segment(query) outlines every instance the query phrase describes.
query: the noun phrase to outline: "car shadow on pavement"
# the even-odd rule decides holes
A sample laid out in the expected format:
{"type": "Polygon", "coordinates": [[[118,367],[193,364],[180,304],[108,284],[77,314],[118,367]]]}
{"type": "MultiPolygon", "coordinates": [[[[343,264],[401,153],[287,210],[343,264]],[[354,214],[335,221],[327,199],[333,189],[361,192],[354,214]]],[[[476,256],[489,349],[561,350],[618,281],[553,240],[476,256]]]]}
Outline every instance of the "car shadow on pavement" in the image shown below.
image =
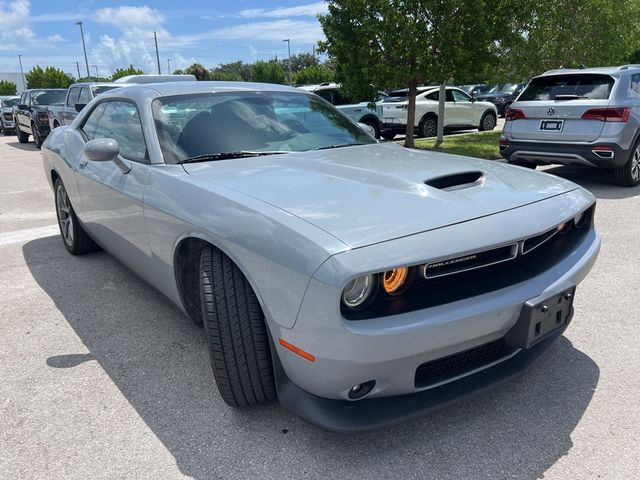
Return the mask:
{"type": "Polygon", "coordinates": [[[33,142],[25,143],[21,143],[16,140],[16,141],[11,142],[7,142],[6,145],[10,147],[26,151],[39,151],[39,150],[35,145],[33,142]]]}
{"type": "MultiPolygon", "coordinates": [[[[90,352],[71,351],[49,358],[43,368],[62,368],[69,375],[74,375],[74,366],[95,359],[142,419],[173,456],[182,473],[196,479],[223,478],[432,478],[447,479],[474,478],[502,478],[537,479],[572,448],[571,434],[588,407],[599,379],[599,367],[563,336],[533,369],[519,379],[429,416],[381,431],[362,434],[340,435],[318,430],[274,404],[236,411],[225,405],[216,391],[202,332],[156,291],[141,281],[104,252],[76,258],[68,254],[57,236],[37,239],[24,245],[23,254],[32,275],[90,352]]],[[[122,427],[114,423],[112,432],[102,432],[106,441],[122,427]]],[[[77,427],[88,428],[90,421],[77,427]]]]}
{"type": "Polygon", "coordinates": [[[580,185],[588,190],[598,198],[607,199],[623,199],[633,197],[640,195],[640,186],[634,187],[622,187],[616,184],[611,171],[600,169],[583,167],[561,166],[556,166],[543,170],[547,173],[553,174],[574,182],[580,185]]]}

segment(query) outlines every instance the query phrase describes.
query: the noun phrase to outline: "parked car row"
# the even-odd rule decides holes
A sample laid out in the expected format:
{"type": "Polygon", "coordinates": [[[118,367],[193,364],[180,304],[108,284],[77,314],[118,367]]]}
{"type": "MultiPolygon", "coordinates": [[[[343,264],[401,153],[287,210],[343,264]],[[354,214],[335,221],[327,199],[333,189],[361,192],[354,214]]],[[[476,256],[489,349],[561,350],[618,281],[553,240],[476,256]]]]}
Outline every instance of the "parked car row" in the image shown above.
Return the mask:
{"type": "Polygon", "coordinates": [[[594,167],[611,170],[617,183],[622,186],[635,186],[640,184],[640,65],[625,65],[618,67],[552,70],[532,79],[517,99],[506,112],[506,122],[500,141],[500,152],[509,163],[531,168],[541,165],[558,164],[594,167]]]}

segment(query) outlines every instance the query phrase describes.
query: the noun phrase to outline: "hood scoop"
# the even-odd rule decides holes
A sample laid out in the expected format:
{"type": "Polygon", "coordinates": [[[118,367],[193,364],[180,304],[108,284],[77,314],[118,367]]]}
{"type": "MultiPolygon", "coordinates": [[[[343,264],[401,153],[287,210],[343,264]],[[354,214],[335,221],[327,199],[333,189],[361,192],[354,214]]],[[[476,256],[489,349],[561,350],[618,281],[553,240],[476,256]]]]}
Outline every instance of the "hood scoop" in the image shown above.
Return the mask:
{"type": "Polygon", "coordinates": [[[425,184],[434,188],[445,191],[451,191],[481,185],[484,181],[484,174],[480,171],[472,171],[468,172],[464,172],[447,175],[425,180],[425,184]]]}

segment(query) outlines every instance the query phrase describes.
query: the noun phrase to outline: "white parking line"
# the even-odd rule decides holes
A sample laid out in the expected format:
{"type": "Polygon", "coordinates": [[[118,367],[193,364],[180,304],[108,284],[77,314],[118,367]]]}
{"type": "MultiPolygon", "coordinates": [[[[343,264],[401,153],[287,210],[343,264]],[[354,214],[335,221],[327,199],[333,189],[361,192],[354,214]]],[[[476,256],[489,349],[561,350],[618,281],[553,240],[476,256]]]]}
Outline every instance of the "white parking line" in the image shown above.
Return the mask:
{"type": "Polygon", "coordinates": [[[57,224],[47,226],[0,233],[0,246],[31,241],[36,239],[59,234],[59,229],[57,224]]]}

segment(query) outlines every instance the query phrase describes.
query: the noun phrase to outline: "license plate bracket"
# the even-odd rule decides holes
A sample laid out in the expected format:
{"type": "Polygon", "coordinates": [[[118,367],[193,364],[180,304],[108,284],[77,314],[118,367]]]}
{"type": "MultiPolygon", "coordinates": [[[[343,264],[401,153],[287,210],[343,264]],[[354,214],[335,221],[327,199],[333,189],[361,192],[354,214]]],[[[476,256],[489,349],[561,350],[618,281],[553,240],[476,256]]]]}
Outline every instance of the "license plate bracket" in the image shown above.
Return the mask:
{"type": "Polygon", "coordinates": [[[565,326],[571,321],[573,314],[573,304],[576,288],[575,286],[547,298],[542,301],[535,303],[529,301],[524,303],[519,319],[505,337],[507,343],[515,347],[527,349],[565,326]]]}
{"type": "Polygon", "coordinates": [[[552,120],[541,120],[539,127],[540,131],[558,132],[562,132],[564,124],[564,120],[560,119],[554,119],[552,120]]]}

